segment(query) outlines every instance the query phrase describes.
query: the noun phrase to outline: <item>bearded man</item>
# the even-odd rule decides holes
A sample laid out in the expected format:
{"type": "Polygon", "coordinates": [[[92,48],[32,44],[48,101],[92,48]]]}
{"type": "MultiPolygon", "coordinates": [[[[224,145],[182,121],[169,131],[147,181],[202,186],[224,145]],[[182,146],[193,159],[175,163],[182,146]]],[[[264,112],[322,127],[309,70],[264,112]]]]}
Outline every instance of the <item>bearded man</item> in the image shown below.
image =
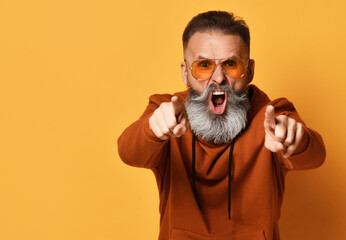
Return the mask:
{"type": "Polygon", "coordinates": [[[249,85],[254,75],[254,60],[250,58],[250,36],[248,27],[244,21],[231,13],[219,11],[210,11],[196,16],[188,24],[183,34],[184,60],[181,64],[182,79],[189,88],[185,91],[173,94],[151,95],[148,106],[140,119],[127,128],[118,139],[118,148],[121,159],[127,164],[151,169],[156,177],[160,199],[160,228],[159,239],[204,239],[224,240],[229,239],[260,239],[275,240],[280,239],[278,225],[286,175],[291,170],[312,169],[321,165],[325,158],[325,148],[321,136],[306,126],[300,118],[293,105],[287,99],[282,98],[271,101],[266,94],[254,85],[249,85]]]}

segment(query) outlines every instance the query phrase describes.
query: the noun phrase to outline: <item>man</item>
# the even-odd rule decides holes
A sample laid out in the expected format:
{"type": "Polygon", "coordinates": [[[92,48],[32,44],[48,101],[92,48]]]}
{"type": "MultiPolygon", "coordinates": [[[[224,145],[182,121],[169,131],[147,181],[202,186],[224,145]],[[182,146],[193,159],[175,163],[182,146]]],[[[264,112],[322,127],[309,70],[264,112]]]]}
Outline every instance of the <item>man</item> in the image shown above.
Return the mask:
{"type": "Polygon", "coordinates": [[[300,118],[293,105],[286,99],[282,98],[271,101],[264,92],[253,85],[249,85],[254,75],[254,60],[249,58],[250,48],[250,37],[248,28],[245,22],[229,13],[220,11],[211,11],[197,15],[191,20],[183,33],[184,60],[181,64],[182,77],[189,90],[171,95],[151,95],[149,104],[142,117],[125,130],[118,140],[119,155],[124,162],[132,166],[148,168],[154,172],[158,186],[160,198],[160,230],[159,239],[275,239],[279,239],[278,222],[285,184],[285,176],[289,170],[315,168],[321,165],[325,158],[325,149],[321,136],[307,127],[300,118]]]}

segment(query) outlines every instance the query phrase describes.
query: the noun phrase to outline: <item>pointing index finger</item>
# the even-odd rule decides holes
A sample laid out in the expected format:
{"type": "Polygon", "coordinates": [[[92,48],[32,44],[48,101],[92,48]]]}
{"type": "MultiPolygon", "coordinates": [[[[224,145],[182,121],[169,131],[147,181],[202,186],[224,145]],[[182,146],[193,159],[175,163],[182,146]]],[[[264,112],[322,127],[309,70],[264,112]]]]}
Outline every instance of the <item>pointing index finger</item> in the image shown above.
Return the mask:
{"type": "Polygon", "coordinates": [[[175,116],[177,116],[183,112],[184,112],[185,108],[185,106],[182,102],[177,96],[173,96],[171,99],[172,105],[173,105],[173,109],[175,116]]]}
{"type": "Polygon", "coordinates": [[[274,107],[272,105],[268,105],[266,109],[264,125],[265,128],[271,131],[273,131],[274,130],[276,125],[275,112],[274,107]]]}

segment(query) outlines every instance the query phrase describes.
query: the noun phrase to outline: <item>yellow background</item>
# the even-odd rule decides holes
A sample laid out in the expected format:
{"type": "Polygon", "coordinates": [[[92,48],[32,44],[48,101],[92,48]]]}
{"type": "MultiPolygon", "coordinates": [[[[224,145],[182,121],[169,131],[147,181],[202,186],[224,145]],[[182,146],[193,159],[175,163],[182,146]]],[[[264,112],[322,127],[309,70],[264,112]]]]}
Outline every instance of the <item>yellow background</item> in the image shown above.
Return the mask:
{"type": "Polygon", "coordinates": [[[157,239],[159,223],[158,194],[153,174],[148,170],[133,168],[122,163],[117,153],[116,140],[124,128],[139,117],[147,104],[149,95],[155,93],[171,93],[185,89],[180,76],[180,63],[182,59],[181,35],[187,22],[195,15],[203,11],[218,9],[232,11],[246,20],[251,30],[251,57],[256,60],[255,83],[272,98],[285,96],[293,102],[307,125],[321,133],[327,146],[327,159],[323,167],[313,171],[293,172],[289,174],[280,224],[282,240],[324,239],[333,240],[344,239],[346,232],[346,176],[345,146],[346,34],[345,1],[300,0],[280,1],[276,0],[208,1],[200,0],[150,1],[78,0],[31,1],[0,0],[0,240],[84,239],[157,239]]]}

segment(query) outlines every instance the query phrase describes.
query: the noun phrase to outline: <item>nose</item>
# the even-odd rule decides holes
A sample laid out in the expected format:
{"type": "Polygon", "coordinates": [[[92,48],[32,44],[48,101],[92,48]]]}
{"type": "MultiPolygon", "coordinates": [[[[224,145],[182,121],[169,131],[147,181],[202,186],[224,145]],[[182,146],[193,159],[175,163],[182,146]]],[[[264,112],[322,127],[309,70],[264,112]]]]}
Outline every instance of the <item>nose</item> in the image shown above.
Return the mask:
{"type": "Polygon", "coordinates": [[[220,85],[223,81],[227,80],[226,76],[222,69],[222,68],[219,63],[217,66],[216,64],[216,68],[211,78],[212,82],[216,83],[220,85]]]}

